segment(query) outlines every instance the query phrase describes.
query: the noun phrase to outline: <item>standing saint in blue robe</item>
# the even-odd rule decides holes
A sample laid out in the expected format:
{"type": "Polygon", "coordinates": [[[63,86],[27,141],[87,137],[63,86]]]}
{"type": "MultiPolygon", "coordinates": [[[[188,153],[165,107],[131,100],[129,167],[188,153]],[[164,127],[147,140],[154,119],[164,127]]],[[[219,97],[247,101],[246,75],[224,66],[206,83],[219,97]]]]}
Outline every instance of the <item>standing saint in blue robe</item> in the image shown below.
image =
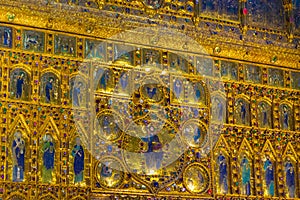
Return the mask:
{"type": "Polygon", "coordinates": [[[106,91],[107,90],[108,82],[110,77],[109,72],[107,69],[106,72],[105,70],[100,80],[100,88],[106,91]]]}
{"type": "Polygon", "coordinates": [[[54,145],[52,141],[52,137],[50,135],[46,135],[46,140],[44,143],[42,148],[43,156],[42,182],[45,183],[51,183],[52,179],[52,173],[54,169],[54,158],[55,152],[54,145]]]}
{"type": "Polygon", "coordinates": [[[194,135],[193,138],[194,138],[194,142],[195,144],[199,144],[200,142],[201,133],[201,129],[197,126],[194,131],[194,135]]]}
{"type": "Polygon", "coordinates": [[[121,74],[120,83],[123,91],[124,90],[127,88],[128,82],[128,76],[125,72],[121,74]]]}
{"type": "Polygon", "coordinates": [[[250,195],[251,194],[250,181],[251,171],[250,167],[249,162],[246,156],[244,156],[241,163],[242,179],[242,194],[246,195],[250,195]]]}
{"type": "Polygon", "coordinates": [[[102,125],[105,136],[109,136],[111,133],[110,121],[108,117],[109,116],[104,116],[104,118],[102,122],[102,125]]]}
{"type": "Polygon", "coordinates": [[[263,123],[262,122],[263,126],[269,125],[268,124],[268,122],[267,109],[266,109],[264,104],[261,105],[262,111],[262,115],[263,121],[262,119],[263,123]]]}
{"type": "Polygon", "coordinates": [[[155,129],[152,126],[150,129],[151,133],[150,133],[149,137],[143,138],[141,138],[144,143],[145,141],[148,145],[148,148],[146,152],[145,153],[146,164],[148,171],[155,170],[159,169],[161,165],[161,162],[163,158],[163,151],[161,150],[162,146],[162,145],[158,136],[151,132],[155,129]]]}
{"type": "Polygon", "coordinates": [[[72,151],[72,155],[74,158],[73,169],[74,167],[74,176],[75,174],[74,181],[76,183],[78,183],[83,181],[84,162],[84,152],[83,148],[81,144],[80,138],[76,138],[76,144],[73,149],[72,151]]]}
{"type": "Polygon", "coordinates": [[[201,92],[198,84],[195,84],[194,87],[194,98],[197,103],[200,99],[201,97],[201,92]]]}
{"type": "Polygon", "coordinates": [[[81,90],[82,84],[80,81],[77,85],[77,86],[74,87],[73,92],[73,105],[76,106],[80,106],[81,98],[80,93],[81,95],[81,90]]]}
{"type": "Polygon", "coordinates": [[[175,83],[174,84],[174,91],[177,99],[178,98],[179,98],[182,91],[182,85],[180,80],[176,79],[175,83]]]}
{"type": "Polygon", "coordinates": [[[240,114],[242,122],[244,125],[246,122],[246,114],[247,110],[246,112],[246,106],[244,102],[240,101],[240,107],[241,111],[240,109],[241,114],[240,112],[241,116],[240,114]]]}
{"type": "Polygon", "coordinates": [[[225,194],[228,192],[228,181],[227,179],[228,175],[227,168],[227,164],[225,156],[224,156],[221,151],[220,154],[218,157],[219,173],[219,186],[222,193],[225,194]]]}
{"type": "Polygon", "coordinates": [[[16,132],[15,134],[15,138],[13,142],[12,148],[13,158],[13,182],[20,182],[24,180],[25,159],[25,142],[22,138],[22,134],[20,132],[16,132]]]}
{"type": "Polygon", "coordinates": [[[51,92],[53,88],[53,83],[52,85],[53,79],[51,78],[46,84],[45,89],[46,103],[50,103],[51,101],[51,92]]]}
{"type": "Polygon", "coordinates": [[[289,158],[288,159],[285,165],[286,179],[286,184],[288,189],[289,195],[288,197],[290,198],[294,198],[295,196],[295,173],[293,165],[289,158]]]}
{"type": "Polygon", "coordinates": [[[16,87],[16,98],[18,99],[22,98],[23,86],[25,81],[24,80],[24,75],[25,74],[21,73],[17,80],[16,87]]]}
{"type": "Polygon", "coordinates": [[[223,121],[223,105],[219,99],[217,99],[217,109],[218,117],[218,121],[221,121],[219,122],[223,121]]]}
{"type": "Polygon", "coordinates": [[[4,46],[10,46],[10,32],[6,30],[4,31],[3,42],[4,46]]]}
{"type": "Polygon", "coordinates": [[[288,129],[289,127],[289,114],[287,109],[288,108],[284,106],[283,109],[283,129],[288,129]]]}
{"type": "Polygon", "coordinates": [[[267,159],[264,164],[265,175],[265,179],[266,187],[268,195],[273,196],[274,196],[275,190],[274,190],[275,185],[274,180],[274,173],[273,168],[274,168],[272,163],[269,158],[268,156],[267,159]]]}

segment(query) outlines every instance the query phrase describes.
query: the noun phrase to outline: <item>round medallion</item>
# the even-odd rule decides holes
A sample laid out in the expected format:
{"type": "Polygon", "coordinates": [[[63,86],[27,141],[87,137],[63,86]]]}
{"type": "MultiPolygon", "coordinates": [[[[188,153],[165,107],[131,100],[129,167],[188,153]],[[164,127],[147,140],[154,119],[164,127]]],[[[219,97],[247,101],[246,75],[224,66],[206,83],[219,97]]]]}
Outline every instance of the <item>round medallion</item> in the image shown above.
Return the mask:
{"type": "Polygon", "coordinates": [[[124,169],[120,162],[120,161],[115,158],[111,157],[103,157],[99,162],[96,167],[96,177],[102,187],[107,188],[117,188],[123,183],[124,173],[124,169]]]}
{"type": "Polygon", "coordinates": [[[164,87],[160,85],[156,84],[146,84],[142,86],[141,89],[142,98],[146,101],[148,101],[152,103],[157,103],[161,102],[164,97],[164,93],[163,89],[164,87]]]}
{"type": "Polygon", "coordinates": [[[182,130],[182,134],[185,139],[185,140],[189,146],[196,147],[196,148],[203,147],[207,144],[207,131],[205,127],[197,120],[188,120],[183,126],[181,132],[182,130]]]}
{"type": "Polygon", "coordinates": [[[149,8],[154,9],[158,9],[162,6],[163,2],[163,0],[143,0],[144,5],[149,8]]]}
{"type": "Polygon", "coordinates": [[[184,184],[188,191],[192,192],[193,193],[203,193],[207,191],[209,187],[210,181],[210,177],[207,169],[203,166],[199,164],[191,164],[193,165],[189,165],[185,170],[183,176],[184,180],[184,184]]]}
{"type": "Polygon", "coordinates": [[[103,112],[98,115],[97,120],[98,118],[98,123],[96,123],[97,128],[100,132],[100,136],[105,139],[111,141],[118,139],[121,136],[122,132],[122,126],[123,128],[122,120],[118,114],[112,113],[108,111],[109,112],[103,112]]]}

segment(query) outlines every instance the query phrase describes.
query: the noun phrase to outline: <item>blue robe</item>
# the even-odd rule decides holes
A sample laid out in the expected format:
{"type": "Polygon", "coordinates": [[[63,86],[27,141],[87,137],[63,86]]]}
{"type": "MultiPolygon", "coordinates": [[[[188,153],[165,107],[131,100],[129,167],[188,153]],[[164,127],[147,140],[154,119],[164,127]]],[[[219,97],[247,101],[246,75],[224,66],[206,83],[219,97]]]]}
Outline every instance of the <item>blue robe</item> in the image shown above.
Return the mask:
{"type": "Polygon", "coordinates": [[[289,193],[289,197],[293,198],[294,196],[295,198],[295,172],[293,168],[293,164],[291,162],[287,162],[285,165],[286,177],[286,184],[288,188],[289,193]]]}
{"type": "Polygon", "coordinates": [[[147,142],[148,146],[147,152],[145,154],[146,162],[146,166],[147,164],[148,169],[159,169],[161,165],[161,162],[163,158],[163,151],[162,153],[161,149],[155,149],[154,145],[160,144],[161,145],[159,138],[157,135],[154,135],[149,137],[143,138],[142,139],[141,137],[142,141],[147,142]]]}
{"type": "Polygon", "coordinates": [[[47,83],[45,89],[46,102],[49,103],[51,99],[51,93],[50,93],[53,87],[52,88],[52,83],[48,82],[47,83]]]}
{"type": "Polygon", "coordinates": [[[201,92],[198,86],[197,85],[194,87],[195,93],[195,100],[198,101],[200,100],[201,96],[201,92]]]}
{"type": "Polygon", "coordinates": [[[199,142],[199,140],[201,136],[201,130],[198,126],[194,131],[194,141],[197,145],[199,142]]]}
{"type": "Polygon", "coordinates": [[[223,120],[223,106],[221,102],[218,102],[218,106],[217,104],[218,110],[218,120],[221,121],[223,120]]]}
{"type": "Polygon", "coordinates": [[[241,105],[241,116],[242,122],[244,125],[246,118],[246,107],[244,103],[241,105]]]}
{"type": "Polygon", "coordinates": [[[20,77],[17,79],[16,90],[17,88],[16,94],[16,98],[21,98],[22,96],[23,89],[24,79],[20,77]]]}
{"type": "Polygon", "coordinates": [[[178,80],[176,80],[174,84],[174,91],[177,99],[178,98],[179,98],[182,91],[182,89],[181,82],[178,80]]]}
{"type": "Polygon", "coordinates": [[[80,88],[79,87],[75,87],[73,91],[73,105],[75,106],[79,106],[79,104],[80,100],[79,102],[80,88]]]}
{"type": "Polygon", "coordinates": [[[105,90],[107,89],[107,86],[109,78],[109,74],[105,71],[102,76],[100,80],[100,87],[105,90]]]}
{"type": "Polygon", "coordinates": [[[17,163],[15,163],[13,170],[13,180],[14,182],[23,181],[24,177],[25,161],[25,145],[23,140],[22,142],[19,138],[18,140],[19,144],[21,142],[24,147],[22,150],[19,145],[17,148],[17,143],[15,139],[13,142],[13,149],[15,156],[16,154],[16,159],[17,163]],[[19,180],[17,176],[18,170],[19,170],[20,175],[19,176],[19,180]]]}
{"type": "Polygon", "coordinates": [[[147,93],[149,98],[152,99],[153,99],[153,98],[155,95],[157,91],[157,90],[158,89],[154,88],[147,87],[146,90],[147,88],[147,93]]]}
{"type": "Polygon", "coordinates": [[[102,176],[107,178],[112,176],[112,171],[108,166],[104,165],[103,165],[101,169],[101,173],[100,171],[101,175],[102,176]]]}
{"type": "Polygon", "coordinates": [[[102,124],[103,125],[103,129],[105,132],[105,134],[110,134],[111,133],[110,122],[108,118],[104,117],[102,124]]]}
{"type": "Polygon", "coordinates": [[[265,179],[268,192],[269,195],[274,196],[274,173],[272,163],[269,159],[267,159],[264,164],[265,175],[265,179]]]}
{"type": "Polygon", "coordinates": [[[244,194],[249,195],[251,194],[250,183],[251,170],[249,164],[249,160],[248,162],[247,158],[243,158],[241,165],[242,165],[242,184],[244,188],[246,193],[244,194]]]}
{"type": "Polygon", "coordinates": [[[54,167],[54,153],[55,155],[54,144],[51,142],[45,142],[44,145],[43,150],[44,148],[43,160],[43,164],[44,166],[47,170],[55,168],[54,167]]]}
{"type": "Polygon", "coordinates": [[[265,110],[263,110],[263,125],[267,125],[268,123],[267,115],[267,111],[265,110]]]}
{"type": "Polygon", "coordinates": [[[284,111],[283,116],[283,122],[284,126],[283,124],[284,129],[288,129],[289,120],[288,116],[289,118],[288,113],[287,111],[284,111]]]}
{"type": "Polygon", "coordinates": [[[72,151],[72,155],[74,158],[74,166],[73,166],[75,177],[75,182],[81,182],[83,179],[84,161],[84,151],[82,146],[80,145],[75,145],[72,151]]]}
{"type": "Polygon", "coordinates": [[[227,171],[227,166],[226,159],[223,155],[219,155],[218,157],[219,169],[219,186],[221,187],[223,186],[224,191],[222,192],[227,193],[228,189],[227,176],[228,178],[227,171]]]}
{"type": "Polygon", "coordinates": [[[120,81],[121,85],[121,86],[123,90],[126,89],[126,88],[128,84],[128,76],[125,75],[125,72],[121,77],[120,81]],[[126,76],[125,78],[123,77],[126,76]]]}
{"type": "Polygon", "coordinates": [[[3,42],[4,46],[9,46],[10,44],[9,38],[10,34],[8,31],[4,31],[4,33],[3,42]]]}

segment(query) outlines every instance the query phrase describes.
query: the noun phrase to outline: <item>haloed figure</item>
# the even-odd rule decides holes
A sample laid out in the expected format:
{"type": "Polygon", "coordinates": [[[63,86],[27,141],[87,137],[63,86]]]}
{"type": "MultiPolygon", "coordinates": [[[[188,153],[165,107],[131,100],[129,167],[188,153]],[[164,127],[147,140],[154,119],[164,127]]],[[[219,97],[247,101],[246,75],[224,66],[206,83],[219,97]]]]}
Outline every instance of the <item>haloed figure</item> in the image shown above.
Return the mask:
{"type": "Polygon", "coordinates": [[[53,88],[53,78],[50,78],[48,82],[46,83],[45,90],[46,103],[50,103],[51,101],[51,95],[52,97],[51,93],[53,88]]]}
{"type": "Polygon", "coordinates": [[[264,164],[265,175],[265,179],[267,190],[267,194],[271,196],[274,196],[275,191],[274,174],[274,168],[272,163],[269,157],[267,157],[267,159],[264,164]]]}
{"type": "Polygon", "coordinates": [[[12,147],[13,159],[13,182],[20,182],[24,180],[24,176],[25,158],[25,142],[22,138],[22,136],[21,132],[16,132],[14,136],[14,139],[12,147]]]}
{"type": "Polygon", "coordinates": [[[286,106],[284,106],[283,109],[283,114],[282,112],[283,118],[283,129],[288,129],[289,127],[289,115],[288,110],[286,106]]]}
{"type": "Polygon", "coordinates": [[[221,151],[218,157],[219,171],[219,185],[221,192],[221,193],[226,194],[228,191],[228,182],[227,178],[228,178],[227,166],[227,162],[225,157],[222,153],[221,151]]]}
{"type": "Polygon", "coordinates": [[[295,196],[295,173],[293,165],[291,161],[290,162],[290,158],[289,157],[285,165],[286,181],[286,185],[288,189],[289,198],[294,198],[295,196]]]}
{"type": "Polygon", "coordinates": [[[46,135],[44,139],[44,143],[42,148],[43,156],[43,164],[42,179],[43,183],[50,183],[52,180],[52,173],[54,169],[54,157],[55,153],[54,144],[53,144],[51,135],[46,135]]]}
{"type": "Polygon", "coordinates": [[[80,82],[79,81],[75,87],[74,85],[73,94],[73,105],[76,106],[80,106],[81,98],[81,89],[83,84],[80,82]]]}
{"type": "Polygon", "coordinates": [[[161,162],[163,158],[162,144],[161,143],[159,138],[154,132],[154,128],[152,125],[149,129],[149,136],[145,138],[142,138],[142,140],[148,144],[148,148],[146,152],[145,153],[146,162],[147,168],[149,172],[152,171],[158,170],[161,166],[161,162]]]}
{"type": "Polygon", "coordinates": [[[74,171],[74,176],[75,174],[74,181],[76,183],[78,183],[83,181],[84,162],[84,152],[83,148],[81,144],[80,138],[76,138],[76,143],[72,151],[72,155],[74,158],[74,165],[73,163],[74,171]]]}
{"type": "Polygon", "coordinates": [[[24,73],[21,73],[19,77],[17,78],[16,89],[16,98],[18,99],[22,98],[23,88],[24,82],[25,84],[24,77],[24,73]]]}
{"type": "Polygon", "coordinates": [[[250,183],[251,170],[250,167],[249,162],[246,156],[244,156],[241,163],[242,179],[242,194],[246,195],[250,195],[251,194],[250,183]]]}
{"type": "Polygon", "coordinates": [[[240,101],[240,110],[241,114],[240,112],[242,123],[245,124],[246,122],[246,106],[244,102],[240,101]]]}

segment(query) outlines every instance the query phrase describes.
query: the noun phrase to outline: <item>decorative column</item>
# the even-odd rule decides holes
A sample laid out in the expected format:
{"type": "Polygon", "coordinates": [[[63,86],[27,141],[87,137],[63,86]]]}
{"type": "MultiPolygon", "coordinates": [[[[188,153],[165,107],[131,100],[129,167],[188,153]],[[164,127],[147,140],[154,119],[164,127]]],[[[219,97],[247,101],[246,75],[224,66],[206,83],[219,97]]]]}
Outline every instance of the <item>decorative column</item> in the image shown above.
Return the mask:
{"type": "Polygon", "coordinates": [[[286,25],[287,36],[289,40],[289,42],[292,42],[294,37],[295,22],[293,21],[295,20],[293,14],[293,4],[291,0],[283,0],[283,4],[285,16],[285,27],[286,25]]]}
{"type": "Polygon", "coordinates": [[[248,9],[247,11],[246,4],[247,0],[240,0],[240,19],[241,27],[243,35],[245,35],[247,31],[247,23],[248,25],[247,21],[248,9]]]}

